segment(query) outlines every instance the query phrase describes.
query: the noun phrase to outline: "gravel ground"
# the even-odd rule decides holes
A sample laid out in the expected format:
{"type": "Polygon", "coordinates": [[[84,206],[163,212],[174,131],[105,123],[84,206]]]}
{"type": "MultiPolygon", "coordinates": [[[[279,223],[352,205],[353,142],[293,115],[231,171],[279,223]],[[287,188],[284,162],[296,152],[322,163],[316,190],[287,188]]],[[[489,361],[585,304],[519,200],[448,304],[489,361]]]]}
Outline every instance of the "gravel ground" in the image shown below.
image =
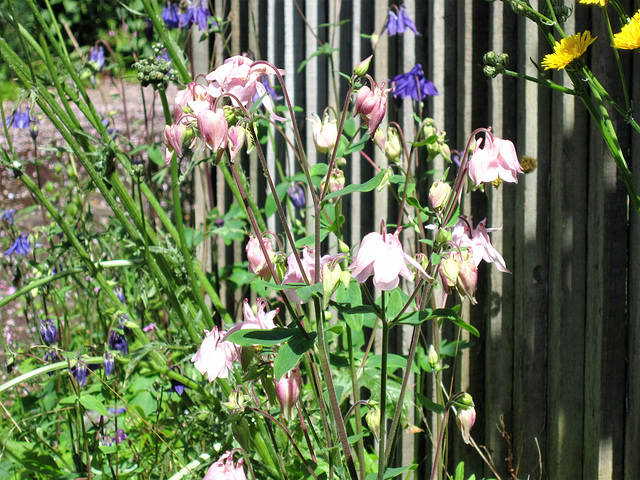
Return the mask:
{"type": "MultiPolygon", "coordinates": [[[[103,77],[99,87],[87,91],[97,111],[105,118],[109,118],[110,126],[118,129],[118,140],[125,143],[128,137],[133,147],[147,143],[149,137],[154,141],[159,141],[164,123],[164,117],[160,100],[154,101],[154,91],[150,88],[144,88],[144,99],[146,103],[148,126],[145,126],[143,95],[139,85],[124,83],[124,97],[120,85],[107,77],[103,77]],[[127,129],[127,116],[129,120],[129,129],[127,129]],[[124,106],[126,100],[126,117],[124,106]]],[[[41,118],[37,140],[38,157],[41,162],[40,172],[42,184],[48,180],[53,181],[56,189],[61,189],[60,176],[55,174],[53,168],[56,163],[68,164],[68,157],[66,153],[59,157],[59,153],[51,151],[51,147],[63,146],[62,138],[48,118],[41,118]]],[[[28,344],[33,343],[32,338],[39,338],[37,332],[28,332],[27,325],[23,316],[19,314],[20,304],[16,301],[0,308],[0,324],[3,336],[15,345],[24,342],[28,344]]],[[[0,211],[13,208],[17,212],[35,203],[30,194],[14,176],[11,170],[0,166],[0,211]]],[[[9,134],[15,154],[14,158],[19,158],[32,178],[36,179],[34,143],[27,129],[17,129],[9,128],[9,134]]],[[[18,231],[30,233],[36,227],[44,224],[42,212],[38,209],[33,209],[29,214],[16,214],[16,223],[18,231]]],[[[90,199],[95,220],[98,223],[109,214],[109,210],[100,196],[96,195],[90,199]]],[[[11,290],[10,271],[0,269],[0,298],[4,298],[11,290]]],[[[77,116],[86,134],[97,135],[96,131],[86,118],[74,107],[77,116]]],[[[3,347],[5,341],[0,341],[0,382],[7,379],[3,347]]],[[[0,146],[7,151],[8,143],[3,128],[0,128],[0,146]]],[[[10,116],[15,104],[3,102],[5,115],[10,116]]],[[[172,86],[167,93],[171,106],[176,89],[172,86]]],[[[0,244],[8,242],[1,239],[8,233],[0,227],[0,244]]],[[[31,113],[42,116],[37,105],[31,113]]],[[[4,253],[4,249],[0,249],[0,262],[4,253]]],[[[79,171],[80,177],[84,173],[79,171]]]]}

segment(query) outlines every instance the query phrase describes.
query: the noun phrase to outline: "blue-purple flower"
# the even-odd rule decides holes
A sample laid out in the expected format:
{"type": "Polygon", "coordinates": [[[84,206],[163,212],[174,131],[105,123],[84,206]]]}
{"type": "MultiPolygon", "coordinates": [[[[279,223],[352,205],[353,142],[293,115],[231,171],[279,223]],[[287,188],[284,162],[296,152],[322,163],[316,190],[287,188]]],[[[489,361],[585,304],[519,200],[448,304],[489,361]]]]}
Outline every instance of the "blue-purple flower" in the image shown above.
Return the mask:
{"type": "Polygon", "coordinates": [[[390,80],[391,88],[394,99],[397,105],[400,106],[404,98],[410,97],[419,102],[428,95],[440,95],[433,83],[425,77],[424,73],[420,64],[416,64],[411,71],[397,76],[390,80]]]}
{"type": "Polygon", "coordinates": [[[173,29],[178,28],[180,22],[180,18],[178,10],[178,5],[174,3],[169,3],[168,6],[164,6],[162,10],[162,18],[166,25],[169,29],[173,29]]]}
{"type": "Polygon", "coordinates": [[[113,127],[109,127],[110,123],[109,119],[105,119],[101,122],[106,128],[107,126],[107,132],[109,136],[112,140],[114,140],[118,137],[119,129],[113,127]]]}
{"type": "Polygon", "coordinates": [[[419,35],[415,24],[411,18],[408,15],[403,4],[398,10],[397,15],[393,10],[389,10],[387,23],[385,28],[390,36],[392,36],[401,33],[405,33],[407,29],[411,30],[417,35],[419,35]]]}
{"type": "Polygon", "coordinates": [[[21,255],[28,255],[31,251],[27,235],[26,233],[21,233],[23,234],[19,235],[13,244],[9,249],[5,251],[5,255],[8,256],[14,253],[21,255]]]}
{"type": "Polygon", "coordinates": [[[113,372],[114,368],[114,358],[112,354],[106,351],[103,355],[103,364],[106,378],[109,378],[113,372]]]}
{"type": "Polygon", "coordinates": [[[7,118],[6,123],[9,126],[16,129],[25,129],[29,128],[30,121],[29,106],[23,108],[18,108],[7,118]]]}
{"type": "Polygon", "coordinates": [[[40,330],[41,336],[44,342],[47,346],[51,346],[55,342],[57,338],[57,330],[56,325],[54,320],[48,317],[47,319],[40,321],[40,330]]]}
{"type": "MultiPolygon", "coordinates": [[[[172,378],[171,381],[171,390],[173,391],[180,396],[184,393],[185,385],[181,382],[172,378]]],[[[178,371],[176,372],[181,373],[180,368],[176,366],[172,367],[171,366],[171,370],[178,371]]]]}
{"type": "Polygon", "coordinates": [[[8,209],[3,211],[1,216],[0,217],[0,218],[8,224],[11,225],[14,223],[14,219],[15,209],[8,209]]]}
{"type": "MultiPolygon", "coordinates": [[[[190,28],[194,23],[198,23],[198,28],[202,31],[206,31],[208,27],[208,19],[212,16],[207,6],[206,1],[202,0],[197,7],[193,3],[189,3],[185,12],[180,15],[180,21],[183,28],[190,28]]],[[[215,20],[213,20],[213,27],[217,26],[215,20]]]]}
{"type": "Polygon", "coordinates": [[[95,46],[91,48],[90,53],[89,62],[93,63],[97,71],[101,71],[105,63],[104,49],[103,46],[95,46]]]}
{"type": "Polygon", "coordinates": [[[305,208],[306,204],[305,191],[298,183],[292,185],[287,189],[287,193],[293,205],[298,209],[305,208]]]}
{"type": "Polygon", "coordinates": [[[75,377],[76,381],[81,388],[86,384],[87,368],[85,364],[78,362],[75,366],[71,367],[71,374],[75,377]]]}
{"type": "Polygon", "coordinates": [[[125,335],[119,332],[112,330],[110,334],[109,341],[109,345],[111,349],[120,351],[122,354],[127,355],[128,353],[128,344],[125,335]]]}

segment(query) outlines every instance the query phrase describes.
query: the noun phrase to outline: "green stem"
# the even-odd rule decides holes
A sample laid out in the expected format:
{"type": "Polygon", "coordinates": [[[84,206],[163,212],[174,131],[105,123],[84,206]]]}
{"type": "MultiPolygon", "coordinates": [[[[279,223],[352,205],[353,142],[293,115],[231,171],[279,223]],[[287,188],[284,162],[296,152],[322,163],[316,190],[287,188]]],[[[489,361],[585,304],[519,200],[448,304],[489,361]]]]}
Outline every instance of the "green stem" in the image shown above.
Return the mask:
{"type": "MultiPolygon", "coordinates": [[[[386,303],[385,292],[383,291],[381,296],[382,324],[382,338],[380,392],[380,425],[379,442],[378,465],[377,480],[383,480],[386,467],[385,447],[387,436],[386,403],[387,368],[388,358],[389,327],[386,316],[386,303]]],[[[397,410],[401,410],[400,403],[397,410]]],[[[406,370],[410,370],[409,364],[406,370]]]]}
{"type": "Polygon", "coordinates": [[[334,423],[344,454],[345,460],[350,476],[352,480],[358,480],[358,474],[356,470],[352,451],[349,443],[347,434],[339,403],[337,398],[327,354],[323,321],[325,313],[321,311],[319,298],[314,300],[317,322],[317,339],[317,351],[323,376],[325,381],[334,423]]]}
{"type": "MultiPolygon", "coordinates": [[[[358,384],[358,379],[356,373],[356,369],[351,328],[347,324],[346,329],[347,344],[349,356],[349,362],[353,396],[355,408],[355,427],[356,433],[359,437],[362,432],[362,420],[359,402],[360,402],[360,388],[358,384]]],[[[360,472],[360,478],[365,479],[365,455],[363,438],[359,438],[357,443],[358,447],[358,461],[360,472]]]]}
{"type": "MultiPolygon", "coordinates": [[[[178,169],[176,155],[174,154],[171,159],[172,196],[173,198],[174,213],[176,217],[176,224],[180,241],[180,245],[184,259],[187,272],[193,292],[200,309],[203,319],[210,318],[210,313],[201,294],[201,289],[199,282],[194,273],[193,262],[186,239],[184,228],[181,203],[179,191],[178,174],[178,169]]],[[[165,98],[165,102],[167,98],[161,95],[161,98],[165,98]]]]}

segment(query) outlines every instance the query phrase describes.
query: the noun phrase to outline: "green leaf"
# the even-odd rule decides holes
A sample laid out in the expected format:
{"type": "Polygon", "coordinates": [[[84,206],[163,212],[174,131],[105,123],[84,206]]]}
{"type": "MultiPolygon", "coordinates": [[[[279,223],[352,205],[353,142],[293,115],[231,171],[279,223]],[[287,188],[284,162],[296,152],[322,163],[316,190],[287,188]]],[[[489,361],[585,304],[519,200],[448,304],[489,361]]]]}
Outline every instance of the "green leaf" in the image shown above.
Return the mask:
{"type": "MultiPolygon", "coordinates": [[[[394,478],[402,474],[407,471],[411,470],[415,470],[418,466],[417,464],[411,464],[413,465],[403,467],[393,468],[386,468],[383,478],[386,479],[394,478]]],[[[373,472],[366,475],[366,480],[374,480],[378,477],[376,472],[373,472]]]]}
{"type": "MultiPolygon", "coordinates": [[[[391,372],[395,370],[400,369],[404,370],[407,365],[407,357],[395,354],[387,354],[387,371],[391,372]]],[[[381,368],[382,354],[376,354],[378,355],[371,356],[367,362],[367,367],[381,368]]],[[[411,371],[414,373],[418,373],[421,371],[415,363],[411,366],[411,371]]]]}
{"type": "Polygon", "coordinates": [[[297,73],[300,73],[306,66],[309,61],[316,56],[321,55],[326,55],[330,56],[333,52],[340,51],[336,48],[331,48],[329,43],[325,43],[317,49],[315,52],[310,55],[307,59],[303,60],[298,68],[297,73]]]}
{"type": "Polygon", "coordinates": [[[353,118],[346,120],[343,124],[343,130],[345,134],[351,137],[355,135],[357,129],[356,128],[356,123],[355,118],[353,118]]]}
{"type": "MultiPolygon", "coordinates": [[[[265,217],[268,218],[274,214],[277,210],[275,200],[272,193],[270,193],[265,202],[265,217]]],[[[291,185],[287,182],[283,182],[276,185],[276,192],[281,203],[285,197],[287,188],[291,185]]]]}
{"type": "Polygon", "coordinates": [[[164,168],[165,164],[163,154],[157,145],[153,145],[149,147],[147,151],[149,159],[152,161],[157,165],[164,168]]]}
{"type": "Polygon", "coordinates": [[[380,184],[384,177],[386,173],[386,169],[382,169],[377,175],[366,182],[362,184],[351,184],[346,186],[341,190],[336,192],[330,193],[325,197],[325,202],[331,199],[336,198],[356,192],[368,192],[373,190],[380,184]]]}
{"type": "Polygon", "coordinates": [[[108,413],[106,408],[100,400],[95,397],[91,395],[84,394],[79,397],[79,402],[88,410],[92,410],[96,411],[102,415],[107,415],[108,413]]]}
{"type": "Polygon", "coordinates": [[[323,286],[321,281],[317,283],[312,285],[300,287],[301,288],[296,289],[296,292],[303,302],[308,302],[312,295],[316,294],[320,296],[323,292],[323,286]]]}
{"type": "Polygon", "coordinates": [[[297,332],[297,328],[288,328],[278,327],[270,330],[256,329],[246,329],[233,332],[226,337],[226,340],[230,341],[235,344],[240,346],[247,347],[255,345],[259,345],[269,347],[285,342],[294,336],[297,332]]]}
{"type": "Polygon", "coordinates": [[[422,406],[428,410],[441,415],[444,413],[444,408],[443,406],[432,401],[428,398],[416,391],[416,397],[422,406]]]}
{"type": "Polygon", "coordinates": [[[286,373],[297,365],[301,356],[305,354],[308,350],[312,348],[314,343],[314,338],[307,339],[301,335],[294,337],[280,348],[277,356],[274,361],[274,380],[277,381],[286,373]]]}

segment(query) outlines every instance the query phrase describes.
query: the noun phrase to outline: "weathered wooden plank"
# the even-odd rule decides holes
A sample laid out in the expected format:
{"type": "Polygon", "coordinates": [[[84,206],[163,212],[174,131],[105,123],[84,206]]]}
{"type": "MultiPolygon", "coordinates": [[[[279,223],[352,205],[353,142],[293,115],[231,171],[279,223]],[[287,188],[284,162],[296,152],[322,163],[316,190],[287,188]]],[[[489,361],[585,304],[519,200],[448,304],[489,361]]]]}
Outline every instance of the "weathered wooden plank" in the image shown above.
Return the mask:
{"type": "MultiPolygon", "coordinates": [[[[548,290],[548,247],[544,239],[548,239],[548,145],[549,111],[543,107],[541,95],[549,93],[531,82],[519,82],[517,110],[519,115],[517,144],[521,155],[526,155],[539,159],[537,170],[524,178],[516,191],[516,255],[514,270],[517,274],[515,280],[514,367],[514,406],[513,441],[518,454],[521,450],[520,471],[535,478],[539,475],[537,441],[544,455],[546,448],[545,421],[547,392],[546,377],[547,366],[548,290]]],[[[536,77],[537,71],[528,58],[538,59],[549,50],[540,48],[537,26],[528,20],[519,17],[519,47],[517,61],[517,70],[536,77]]],[[[532,2],[533,8],[541,8],[545,1],[532,2]]]]}
{"type": "MultiPolygon", "coordinates": [[[[630,480],[636,478],[640,469],[640,457],[637,453],[637,447],[640,442],[640,378],[638,374],[640,368],[640,218],[631,208],[630,215],[629,256],[627,289],[628,293],[628,322],[626,372],[627,372],[626,387],[625,422],[624,457],[624,480],[630,480]]],[[[636,132],[632,132],[632,137],[630,155],[630,166],[635,175],[636,185],[640,185],[640,135],[636,132]]],[[[629,83],[634,104],[640,104],[640,82],[636,81],[629,83]]],[[[640,78],[640,59],[634,58],[630,66],[630,79],[640,78]]]]}

